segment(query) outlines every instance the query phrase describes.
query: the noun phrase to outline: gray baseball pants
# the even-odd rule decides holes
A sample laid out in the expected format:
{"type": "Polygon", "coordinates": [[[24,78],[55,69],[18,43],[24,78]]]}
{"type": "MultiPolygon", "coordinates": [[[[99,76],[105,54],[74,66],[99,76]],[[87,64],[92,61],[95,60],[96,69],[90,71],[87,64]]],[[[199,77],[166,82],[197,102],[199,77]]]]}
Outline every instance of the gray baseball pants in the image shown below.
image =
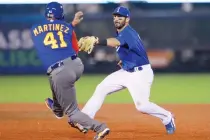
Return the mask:
{"type": "Polygon", "coordinates": [[[83,73],[84,69],[84,66],[80,58],[77,57],[77,58],[73,60],[70,58],[63,60],[63,65],[55,69],[50,73],[49,78],[50,85],[51,87],[54,104],[53,105],[53,111],[57,116],[61,116],[64,114],[68,116],[68,121],[74,123],[78,123],[84,127],[98,133],[102,131],[107,127],[106,124],[98,122],[98,121],[92,119],[87,115],[81,112],[79,108],[78,109],[78,104],[76,99],[76,95],[75,82],[80,78],[83,73]]]}

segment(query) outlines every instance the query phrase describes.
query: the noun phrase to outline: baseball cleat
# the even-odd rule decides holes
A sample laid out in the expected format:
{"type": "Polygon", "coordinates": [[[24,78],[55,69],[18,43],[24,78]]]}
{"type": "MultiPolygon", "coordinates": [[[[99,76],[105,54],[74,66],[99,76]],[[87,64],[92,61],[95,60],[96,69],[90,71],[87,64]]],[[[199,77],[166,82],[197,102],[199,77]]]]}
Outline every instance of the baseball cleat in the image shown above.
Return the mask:
{"type": "Polygon", "coordinates": [[[94,140],[101,140],[102,139],[110,133],[110,129],[108,128],[105,129],[101,132],[97,134],[94,138],[94,140]]]}
{"type": "Polygon", "coordinates": [[[48,109],[50,109],[54,114],[57,119],[62,119],[63,117],[63,115],[58,115],[53,112],[53,103],[54,103],[52,99],[50,98],[46,98],[45,101],[45,103],[48,109]]]}
{"type": "Polygon", "coordinates": [[[71,122],[68,122],[71,126],[72,127],[77,129],[81,132],[85,134],[88,132],[88,129],[84,127],[80,124],[78,123],[74,123],[70,121],[71,122]]]}
{"type": "Polygon", "coordinates": [[[165,125],[167,133],[168,134],[174,134],[174,133],[176,129],[174,118],[172,115],[172,118],[170,122],[166,125],[165,125]]]}

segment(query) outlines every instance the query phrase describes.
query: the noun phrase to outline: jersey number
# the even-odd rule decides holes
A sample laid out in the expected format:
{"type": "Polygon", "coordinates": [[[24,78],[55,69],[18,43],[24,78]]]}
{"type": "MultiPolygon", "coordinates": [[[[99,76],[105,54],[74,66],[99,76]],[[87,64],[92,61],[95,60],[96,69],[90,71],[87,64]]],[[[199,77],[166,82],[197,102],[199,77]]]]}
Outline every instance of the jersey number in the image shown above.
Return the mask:
{"type": "Polygon", "coordinates": [[[46,45],[51,45],[52,50],[53,49],[56,49],[60,46],[62,48],[63,48],[67,47],[67,43],[64,41],[64,37],[62,32],[60,30],[57,34],[59,38],[60,42],[60,45],[59,45],[57,44],[57,40],[55,38],[53,33],[52,32],[48,32],[45,37],[43,42],[44,44],[44,45],[48,46],[46,45]]]}

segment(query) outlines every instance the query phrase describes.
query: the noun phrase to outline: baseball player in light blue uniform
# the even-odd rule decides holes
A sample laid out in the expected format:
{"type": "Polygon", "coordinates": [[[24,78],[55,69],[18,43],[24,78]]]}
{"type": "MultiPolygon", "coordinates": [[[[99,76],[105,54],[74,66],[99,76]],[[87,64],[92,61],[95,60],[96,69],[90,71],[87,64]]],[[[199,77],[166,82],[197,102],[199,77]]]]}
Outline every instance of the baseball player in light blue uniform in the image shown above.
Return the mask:
{"type": "Polygon", "coordinates": [[[94,93],[81,111],[87,114],[92,118],[94,118],[96,113],[101,107],[106,96],[120,90],[127,88],[129,91],[135,104],[136,109],[141,112],[147,114],[154,116],[160,119],[165,126],[166,130],[168,134],[173,134],[175,131],[175,126],[174,117],[172,113],[153,103],[149,101],[150,93],[150,88],[151,88],[154,76],[146,51],[144,47],[141,39],[139,35],[129,24],[130,16],[130,12],[127,8],[123,7],[117,7],[113,13],[113,21],[117,31],[116,33],[116,37],[112,38],[102,39],[99,38],[98,45],[108,46],[111,47],[116,48],[116,51],[120,59],[121,69],[107,76],[96,88],[94,93]]]}

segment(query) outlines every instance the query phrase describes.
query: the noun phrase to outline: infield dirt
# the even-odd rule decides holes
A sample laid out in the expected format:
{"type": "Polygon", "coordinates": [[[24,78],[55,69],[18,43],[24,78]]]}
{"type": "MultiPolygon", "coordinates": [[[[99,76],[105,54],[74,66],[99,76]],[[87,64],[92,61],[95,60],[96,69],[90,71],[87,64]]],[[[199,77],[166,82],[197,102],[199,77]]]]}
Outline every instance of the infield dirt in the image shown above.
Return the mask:
{"type": "MultiPolygon", "coordinates": [[[[177,129],[176,133],[172,135],[167,135],[164,126],[159,119],[137,112],[133,104],[104,104],[99,112],[97,113],[96,118],[97,120],[105,122],[110,127],[111,131],[110,135],[106,138],[109,140],[210,140],[210,104],[204,105],[200,104],[194,105],[161,105],[166,109],[173,112],[175,114],[176,120],[175,120],[177,129]]],[[[43,104],[0,104],[0,140],[92,140],[95,134],[92,131],[87,134],[83,134],[79,132],[75,129],[70,127],[67,122],[67,118],[63,118],[62,120],[57,120],[53,115],[46,107],[43,102],[43,104]]]]}

